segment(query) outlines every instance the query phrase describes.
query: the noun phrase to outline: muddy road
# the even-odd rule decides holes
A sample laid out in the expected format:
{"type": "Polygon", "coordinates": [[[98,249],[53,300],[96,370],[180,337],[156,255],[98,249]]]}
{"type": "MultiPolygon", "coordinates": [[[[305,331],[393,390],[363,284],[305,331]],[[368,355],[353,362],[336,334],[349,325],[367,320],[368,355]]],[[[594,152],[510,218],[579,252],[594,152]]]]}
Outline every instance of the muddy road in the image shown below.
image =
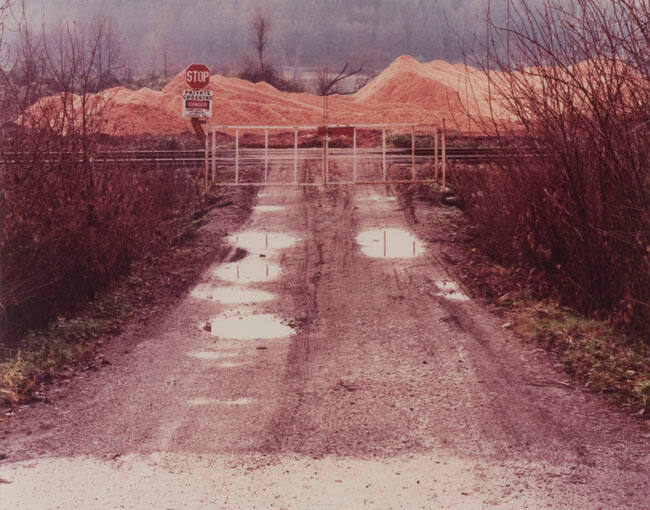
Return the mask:
{"type": "Polygon", "coordinates": [[[470,300],[446,270],[441,251],[447,241],[437,230],[435,209],[416,222],[388,187],[261,188],[248,223],[228,238],[232,247],[226,260],[208,269],[201,282],[158,322],[137,338],[117,338],[105,350],[111,365],[76,378],[67,388],[51,388],[47,403],[25,407],[3,427],[0,470],[0,509],[91,508],[211,509],[216,508],[367,508],[644,509],[650,499],[650,449],[648,428],[610,410],[596,397],[570,385],[547,356],[514,336],[477,302],[470,300]]]}

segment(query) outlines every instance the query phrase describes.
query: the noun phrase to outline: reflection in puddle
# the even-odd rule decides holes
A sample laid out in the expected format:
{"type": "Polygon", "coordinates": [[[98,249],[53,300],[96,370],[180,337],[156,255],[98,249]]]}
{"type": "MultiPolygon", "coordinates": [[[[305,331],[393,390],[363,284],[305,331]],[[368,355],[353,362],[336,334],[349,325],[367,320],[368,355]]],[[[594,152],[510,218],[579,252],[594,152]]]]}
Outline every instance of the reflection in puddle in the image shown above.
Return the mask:
{"type": "Polygon", "coordinates": [[[231,405],[235,406],[240,405],[248,405],[254,403],[255,401],[254,399],[246,398],[241,398],[233,400],[221,400],[212,398],[202,397],[192,399],[188,400],[188,404],[193,406],[210,405],[231,405]]]}
{"type": "Polygon", "coordinates": [[[440,291],[437,295],[441,296],[447,299],[458,301],[470,301],[469,297],[464,294],[460,289],[456,283],[452,281],[443,281],[439,282],[434,282],[440,291]]]}
{"type": "Polygon", "coordinates": [[[228,237],[228,241],[234,245],[247,250],[252,253],[260,253],[269,250],[275,250],[288,248],[294,245],[297,241],[296,237],[288,234],[275,232],[268,232],[249,231],[236,234],[228,237]]]}
{"type": "Polygon", "coordinates": [[[277,279],[280,274],[280,269],[279,265],[265,261],[265,259],[255,256],[245,258],[240,261],[224,264],[220,266],[215,270],[214,274],[219,278],[226,281],[243,283],[262,282],[277,279]]]}
{"type": "Polygon", "coordinates": [[[406,230],[394,228],[387,229],[377,229],[364,231],[357,236],[356,240],[361,247],[362,252],[369,257],[382,258],[409,258],[417,256],[424,252],[424,244],[416,237],[406,230]]]}
{"type": "Polygon", "coordinates": [[[273,314],[250,314],[239,312],[235,314],[225,314],[210,321],[211,325],[211,334],[215,336],[240,340],[284,338],[293,335],[296,330],[284,324],[280,318],[273,314]]]}
{"type": "Polygon", "coordinates": [[[277,212],[286,210],[284,206],[266,205],[258,205],[253,207],[253,210],[259,212],[277,212]]]}
{"type": "MultiPolygon", "coordinates": [[[[200,284],[191,293],[192,297],[199,299],[213,300],[225,304],[247,304],[273,300],[275,295],[265,291],[248,289],[240,287],[214,287],[204,284],[200,284]]],[[[266,274],[266,269],[263,270],[264,274],[266,274]]],[[[264,262],[265,266],[269,264],[264,262]]],[[[235,268],[235,277],[237,272],[235,268]]]]}
{"type": "Polygon", "coordinates": [[[222,352],[207,351],[203,352],[188,352],[187,355],[194,358],[206,360],[213,360],[227,358],[231,358],[236,357],[239,353],[227,352],[222,352]]]}

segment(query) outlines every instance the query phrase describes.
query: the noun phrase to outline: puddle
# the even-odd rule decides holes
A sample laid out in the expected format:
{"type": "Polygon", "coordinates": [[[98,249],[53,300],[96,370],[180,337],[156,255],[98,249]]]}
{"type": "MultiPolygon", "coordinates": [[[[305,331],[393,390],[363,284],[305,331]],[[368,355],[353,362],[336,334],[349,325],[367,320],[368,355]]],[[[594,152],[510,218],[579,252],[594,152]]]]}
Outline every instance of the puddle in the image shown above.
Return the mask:
{"type": "Polygon", "coordinates": [[[274,263],[268,262],[265,259],[258,256],[249,256],[237,262],[227,263],[220,266],[214,272],[215,276],[222,280],[238,283],[248,283],[270,281],[278,278],[281,271],[280,266],[274,263]]]}
{"type": "Polygon", "coordinates": [[[276,250],[288,248],[294,245],[297,241],[296,237],[285,233],[271,232],[248,231],[229,236],[228,240],[231,244],[247,250],[252,253],[262,253],[269,250],[276,250]]]}
{"type": "Polygon", "coordinates": [[[231,368],[236,368],[244,366],[250,366],[250,363],[240,362],[233,362],[227,361],[217,365],[218,368],[222,368],[226,369],[231,368]]]}
{"type": "MultiPolygon", "coordinates": [[[[198,299],[213,300],[225,304],[246,304],[255,303],[273,300],[275,296],[269,292],[258,290],[248,289],[241,287],[215,287],[205,284],[199,284],[191,293],[192,297],[198,299]]],[[[266,275],[266,269],[262,272],[266,275]]],[[[237,272],[235,268],[235,277],[237,272]]]]}
{"type": "Polygon", "coordinates": [[[232,358],[238,356],[238,353],[226,352],[222,352],[206,351],[204,352],[190,352],[186,353],[188,356],[199,359],[206,360],[212,360],[228,358],[232,358]]]}
{"type": "Polygon", "coordinates": [[[421,255],[425,250],[424,244],[415,236],[406,230],[394,228],[378,229],[368,230],[361,233],[356,237],[356,241],[361,247],[362,252],[367,256],[377,258],[411,258],[421,255]]]}
{"type": "Polygon", "coordinates": [[[257,212],[276,212],[285,211],[285,207],[283,206],[265,205],[258,205],[253,207],[253,210],[257,212]]]}
{"type": "Polygon", "coordinates": [[[273,314],[249,314],[239,312],[235,314],[225,314],[211,320],[211,334],[215,336],[239,340],[266,339],[284,338],[293,335],[296,330],[284,324],[282,320],[277,316],[273,314]]]}
{"type": "Polygon", "coordinates": [[[190,406],[213,405],[230,405],[234,406],[243,405],[249,405],[254,403],[256,401],[254,399],[246,398],[241,398],[233,400],[221,400],[212,398],[203,397],[199,397],[187,401],[190,406]]]}
{"type": "Polygon", "coordinates": [[[463,293],[455,282],[451,281],[443,281],[439,282],[435,282],[435,284],[438,288],[440,292],[437,295],[445,298],[450,300],[459,301],[468,301],[471,299],[463,293]]]}

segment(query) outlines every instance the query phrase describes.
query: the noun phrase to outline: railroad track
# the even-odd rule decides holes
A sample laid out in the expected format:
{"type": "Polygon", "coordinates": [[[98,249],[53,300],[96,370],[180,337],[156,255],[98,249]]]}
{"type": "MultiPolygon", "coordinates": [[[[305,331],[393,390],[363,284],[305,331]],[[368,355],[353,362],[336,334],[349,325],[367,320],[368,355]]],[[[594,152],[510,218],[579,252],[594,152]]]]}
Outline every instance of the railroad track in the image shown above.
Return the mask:
{"type": "MultiPolygon", "coordinates": [[[[105,151],[97,153],[90,160],[95,165],[141,165],[157,167],[194,167],[202,165],[205,160],[205,152],[201,150],[130,150],[126,151],[105,151]]],[[[499,160],[505,157],[503,150],[498,147],[452,147],[447,148],[447,161],[477,164],[499,160]]],[[[265,161],[265,148],[253,147],[255,148],[240,148],[238,156],[241,164],[252,164],[265,161]]],[[[411,163],[413,155],[410,148],[391,148],[386,150],[386,158],[389,163],[398,164],[411,163]]],[[[292,161],[296,156],[294,147],[283,147],[281,148],[269,148],[266,154],[270,162],[292,161]]],[[[357,157],[359,161],[383,160],[383,154],[381,148],[357,148],[357,157]]],[[[214,155],[219,165],[226,165],[234,162],[236,154],[234,149],[218,149],[214,155]]],[[[298,156],[299,160],[320,158],[322,154],[322,147],[299,147],[298,156]]],[[[353,148],[335,148],[329,147],[329,158],[334,160],[353,159],[353,148]]],[[[19,163],[31,159],[31,155],[13,152],[0,155],[0,163],[19,163]]],[[[416,148],[414,155],[417,163],[422,163],[434,158],[434,148],[416,148]]],[[[51,160],[46,153],[44,160],[52,162],[59,161],[62,157],[60,153],[51,153],[51,160]]],[[[208,158],[212,158],[211,151],[208,158]]],[[[535,156],[531,151],[530,156],[535,156]]]]}

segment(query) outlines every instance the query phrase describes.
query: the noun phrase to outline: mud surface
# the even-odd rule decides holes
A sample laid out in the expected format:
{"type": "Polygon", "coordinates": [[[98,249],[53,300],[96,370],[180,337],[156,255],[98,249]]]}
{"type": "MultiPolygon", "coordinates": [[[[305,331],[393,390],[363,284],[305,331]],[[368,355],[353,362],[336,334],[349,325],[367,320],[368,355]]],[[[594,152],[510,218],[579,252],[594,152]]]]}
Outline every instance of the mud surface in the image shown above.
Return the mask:
{"type": "Polygon", "coordinates": [[[650,496],[650,437],[643,425],[608,409],[598,398],[571,386],[545,355],[512,335],[449,275],[441,254],[450,241],[436,227],[441,211],[432,210],[418,217],[418,211],[401,207],[391,189],[366,187],[304,190],[273,187],[262,190],[246,226],[228,237],[233,247],[163,319],[132,336],[114,340],[105,351],[112,363],[98,372],[86,373],[65,387],[52,387],[46,403],[23,407],[12,420],[3,424],[0,471],[0,508],[333,508],[500,508],[643,509],[650,496]],[[365,252],[360,234],[371,232],[369,243],[382,243],[392,229],[409,233],[391,237],[403,246],[365,252]]]}

